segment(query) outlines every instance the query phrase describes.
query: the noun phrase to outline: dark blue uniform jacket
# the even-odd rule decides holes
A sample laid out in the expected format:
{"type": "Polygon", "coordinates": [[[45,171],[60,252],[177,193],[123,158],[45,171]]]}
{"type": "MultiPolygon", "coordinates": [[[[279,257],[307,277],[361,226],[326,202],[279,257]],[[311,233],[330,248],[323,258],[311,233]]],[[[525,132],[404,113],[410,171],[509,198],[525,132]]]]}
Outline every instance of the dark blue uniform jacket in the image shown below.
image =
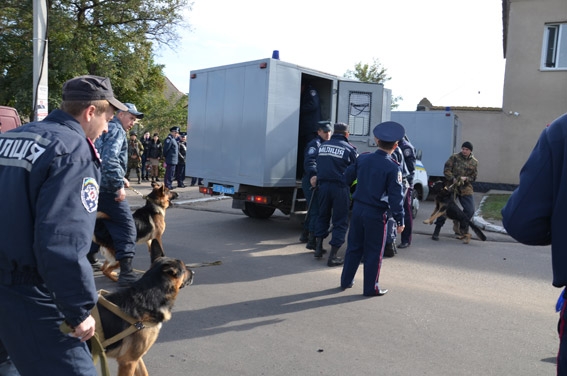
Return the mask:
{"type": "Polygon", "coordinates": [[[373,153],[362,154],[357,158],[356,163],[348,167],[344,175],[345,182],[349,187],[357,178],[357,187],[353,195],[352,199],[356,202],[370,206],[384,211],[390,209],[393,217],[398,225],[404,225],[403,194],[402,179],[400,167],[387,153],[380,149],[373,153]]]}
{"type": "Polygon", "coordinates": [[[520,183],[502,211],[504,227],[513,238],[522,243],[529,245],[547,245],[551,243],[553,279],[553,285],[557,287],[567,286],[567,239],[564,235],[567,228],[567,113],[556,120],[547,128],[543,131],[535,147],[520,173],[520,183]]]}
{"type": "Polygon", "coordinates": [[[332,135],[330,140],[321,144],[319,148],[318,154],[316,162],[317,166],[317,182],[344,182],[343,174],[347,167],[356,161],[357,157],[357,153],[354,147],[350,144],[345,135],[332,135]]]}
{"type": "Polygon", "coordinates": [[[0,135],[0,206],[1,210],[0,225],[3,235],[0,244],[0,283],[7,285],[16,285],[20,284],[37,285],[44,283],[51,292],[55,302],[70,325],[76,326],[88,316],[97,299],[92,269],[85,256],[89,250],[95,223],[98,199],[98,182],[100,178],[100,164],[94,148],[87,139],[82,127],[74,118],[59,110],[54,110],[43,121],[30,123],[0,135]]]}
{"type": "Polygon", "coordinates": [[[305,149],[304,158],[304,173],[310,178],[317,175],[317,161],[318,151],[320,146],[324,141],[319,135],[317,137],[310,141],[307,145],[305,149]]]}

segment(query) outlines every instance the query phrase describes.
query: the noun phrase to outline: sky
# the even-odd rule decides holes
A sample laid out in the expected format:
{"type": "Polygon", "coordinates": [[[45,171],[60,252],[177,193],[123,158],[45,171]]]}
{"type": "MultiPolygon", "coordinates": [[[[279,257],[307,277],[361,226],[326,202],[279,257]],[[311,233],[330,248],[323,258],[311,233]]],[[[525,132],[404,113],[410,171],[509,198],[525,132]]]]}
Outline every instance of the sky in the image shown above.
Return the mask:
{"type": "Polygon", "coordinates": [[[502,0],[477,0],[473,1],[451,0],[351,0],[347,1],[291,0],[280,2],[253,0],[194,0],[192,9],[185,12],[185,20],[192,29],[180,29],[181,40],[175,50],[164,48],[157,51],[156,62],[164,65],[165,74],[181,92],[189,93],[189,71],[271,57],[273,50],[278,50],[281,60],[341,77],[358,63],[371,64],[376,58],[386,70],[390,80],[385,83],[385,87],[391,89],[393,97],[402,97],[397,110],[413,111],[424,96],[435,106],[501,107],[505,60],[503,56],[502,37],[502,0]]]}

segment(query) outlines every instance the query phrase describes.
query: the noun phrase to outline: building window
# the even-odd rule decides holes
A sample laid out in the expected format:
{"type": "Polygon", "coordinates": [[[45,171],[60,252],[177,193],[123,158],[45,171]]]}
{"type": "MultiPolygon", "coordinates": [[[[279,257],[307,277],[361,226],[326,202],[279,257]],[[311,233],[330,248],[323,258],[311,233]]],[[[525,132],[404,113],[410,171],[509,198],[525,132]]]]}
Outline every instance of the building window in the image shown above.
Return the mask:
{"type": "Polygon", "coordinates": [[[542,64],[542,69],[567,69],[567,23],[560,24],[550,24],[546,25],[544,34],[542,64]]]}

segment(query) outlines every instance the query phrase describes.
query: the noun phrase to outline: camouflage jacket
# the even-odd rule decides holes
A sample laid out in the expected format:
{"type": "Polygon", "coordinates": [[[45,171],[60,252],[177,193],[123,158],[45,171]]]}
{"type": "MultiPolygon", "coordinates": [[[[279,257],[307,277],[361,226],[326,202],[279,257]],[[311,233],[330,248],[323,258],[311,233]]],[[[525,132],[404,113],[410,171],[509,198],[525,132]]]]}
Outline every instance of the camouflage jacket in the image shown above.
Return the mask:
{"type": "Polygon", "coordinates": [[[99,153],[102,161],[102,171],[100,185],[100,191],[105,192],[115,192],[124,187],[124,177],[127,166],[128,150],[128,144],[125,131],[119,120],[115,116],[108,124],[108,132],[101,135],[95,142],[95,146],[99,153]]]}
{"type": "Polygon", "coordinates": [[[449,158],[445,164],[444,169],[444,175],[448,182],[453,182],[464,176],[468,178],[459,188],[459,195],[471,195],[474,193],[473,188],[471,183],[477,180],[478,168],[478,161],[472,154],[467,158],[464,157],[462,153],[456,153],[449,158]]]}

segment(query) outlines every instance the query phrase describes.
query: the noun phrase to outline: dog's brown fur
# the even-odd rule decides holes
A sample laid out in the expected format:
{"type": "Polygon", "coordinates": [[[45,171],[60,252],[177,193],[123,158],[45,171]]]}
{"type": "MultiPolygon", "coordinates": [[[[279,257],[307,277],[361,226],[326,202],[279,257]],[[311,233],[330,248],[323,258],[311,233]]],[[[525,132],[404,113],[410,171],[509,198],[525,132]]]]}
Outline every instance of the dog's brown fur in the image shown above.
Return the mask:
{"type": "MultiPolygon", "coordinates": [[[[146,196],[146,202],[145,206],[136,210],[133,215],[137,234],[136,239],[137,243],[145,242],[150,250],[152,241],[156,239],[163,250],[162,237],[166,227],[165,218],[166,210],[171,204],[171,200],[177,198],[178,194],[158,183],[152,183],[153,190],[150,194],[146,196]]],[[[116,282],[118,278],[114,271],[119,267],[119,263],[115,257],[115,250],[113,241],[105,225],[103,220],[110,218],[107,214],[102,212],[98,212],[93,241],[100,246],[100,250],[105,259],[101,270],[104,275],[116,282]]]]}
{"type": "MultiPolygon", "coordinates": [[[[162,247],[157,239],[152,239],[150,246],[150,251],[152,263],[150,269],[138,280],[129,287],[107,295],[104,298],[119,307],[122,312],[145,324],[144,328],[135,332],[113,344],[108,345],[106,349],[106,356],[116,359],[118,363],[118,376],[147,376],[148,372],[142,358],[156,341],[163,322],[168,321],[171,317],[171,311],[179,291],[183,287],[192,283],[194,274],[181,260],[165,257],[162,247]]],[[[111,338],[128,328],[129,324],[107,309],[99,301],[97,305],[101,322],[96,324],[101,326],[106,339],[111,338]]]]}
{"type": "Polygon", "coordinates": [[[464,230],[469,227],[472,228],[475,233],[482,241],[486,241],[486,237],[479,227],[474,224],[454,201],[453,192],[449,187],[444,186],[443,188],[438,191],[435,197],[435,208],[431,216],[422,222],[426,224],[432,224],[438,218],[445,215],[450,219],[458,221],[459,227],[454,229],[459,231],[458,239],[462,239],[464,244],[468,244],[471,239],[471,234],[464,230]]]}

